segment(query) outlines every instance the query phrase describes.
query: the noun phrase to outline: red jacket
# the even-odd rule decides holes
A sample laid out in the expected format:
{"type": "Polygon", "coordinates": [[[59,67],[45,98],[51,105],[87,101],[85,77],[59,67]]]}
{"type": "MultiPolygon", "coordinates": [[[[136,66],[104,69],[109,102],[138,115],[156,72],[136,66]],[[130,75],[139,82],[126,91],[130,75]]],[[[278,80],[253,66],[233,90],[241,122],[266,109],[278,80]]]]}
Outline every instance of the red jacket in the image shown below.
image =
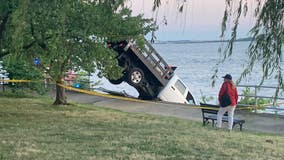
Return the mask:
{"type": "Polygon", "coordinates": [[[238,95],[236,87],[234,89],[232,85],[229,81],[225,81],[222,85],[220,90],[219,93],[218,99],[220,103],[220,97],[227,91],[228,94],[230,98],[231,102],[231,106],[236,106],[238,99],[238,95]]]}

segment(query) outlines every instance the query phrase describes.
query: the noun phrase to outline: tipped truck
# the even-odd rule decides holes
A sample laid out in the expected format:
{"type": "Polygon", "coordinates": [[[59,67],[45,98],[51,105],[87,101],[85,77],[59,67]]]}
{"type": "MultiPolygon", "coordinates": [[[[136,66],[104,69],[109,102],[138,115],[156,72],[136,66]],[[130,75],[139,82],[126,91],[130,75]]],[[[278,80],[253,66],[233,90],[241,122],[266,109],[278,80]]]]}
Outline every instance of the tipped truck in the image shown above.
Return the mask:
{"type": "Polygon", "coordinates": [[[135,44],[127,41],[122,41],[115,43],[109,43],[108,47],[112,49],[118,53],[117,59],[120,67],[124,68],[123,72],[123,76],[118,79],[114,80],[108,80],[114,84],[119,84],[124,81],[136,88],[139,93],[139,98],[149,100],[157,99],[158,98],[163,101],[181,103],[191,104],[195,104],[196,102],[189,89],[180,79],[174,72],[176,68],[167,64],[166,62],[146,40],[146,42],[143,49],[138,48],[135,44]]]}

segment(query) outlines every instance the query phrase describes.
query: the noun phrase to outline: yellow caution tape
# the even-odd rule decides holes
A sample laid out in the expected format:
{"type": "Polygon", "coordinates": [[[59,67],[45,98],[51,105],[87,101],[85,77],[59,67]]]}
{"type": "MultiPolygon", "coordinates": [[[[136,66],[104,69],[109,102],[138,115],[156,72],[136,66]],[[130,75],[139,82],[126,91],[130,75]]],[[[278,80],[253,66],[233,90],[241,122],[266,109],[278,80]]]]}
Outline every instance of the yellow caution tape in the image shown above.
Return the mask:
{"type": "MultiPolygon", "coordinates": [[[[128,101],[144,103],[146,102],[150,103],[148,102],[156,103],[152,101],[141,100],[134,98],[130,98],[126,97],[116,96],[108,94],[105,94],[93,91],[89,91],[81,89],[79,89],[64,85],[60,84],[57,84],[57,85],[69,90],[75,91],[92,95],[103,97],[115,99],[125,100],[128,101]]],[[[219,110],[219,108],[217,107],[203,107],[192,105],[186,104],[182,104],[185,106],[187,106],[191,108],[198,109],[204,109],[219,110]]],[[[242,107],[240,108],[238,107],[235,109],[240,110],[246,110],[250,109],[263,108],[262,106],[253,106],[249,107],[242,107]]]]}
{"type": "MultiPolygon", "coordinates": [[[[56,83],[58,84],[57,85],[61,87],[69,90],[76,91],[78,92],[87,94],[92,95],[109,98],[116,99],[124,100],[128,101],[144,103],[146,102],[150,103],[149,102],[155,103],[157,102],[142,100],[134,98],[125,97],[112,95],[108,94],[98,93],[100,92],[91,91],[75,88],[61,84],[56,83]]],[[[25,83],[34,82],[32,83],[39,82],[43,82],[43,80],[37,80],[39,81],[31,80],[1,80],[0,78],[0,82],[4,82],[21,83],[25,83]]],[[[266,106],[273,105],[271,104],[265,104],[267,105],[259,106],[239,107],[235,108],[238,110],[241,110],[256,109],[262,108],[266,106]]],[[[211,107],[202,107],[193,105],[185,104],[184,104],[182,105],[187,106],[191,108],[200,109],[204,109],[219,110],[219,108],[211,107]]],[[[284,104],[284,103],[278,103],[280,104],[284,104]]]]}
{"type": "Polygon", "coordinates": [[[0,82],[4,82],[17,83],[22,83],[35,82],[44,82],[41,80],[36,81],[34,80],[17,80],[11,79],[13,80],[0,80],[0,82]]]}
{"type": "MultiPolygon", "coordinates": [[[[263,107],[273,106],[273,103],[268,103],[270,104],[265,104],[261,106],[263,107]]],[[[284,102],[280,102],[282,103],[277,103],[277,105],[283,105],[284,103],[284,102]]]]}
{"type": "Polygon", "coordinates": [[[136,102],[147,102],[145,101],[133,98],[124,97],[111,95],[109,94],[105,94],[93,91],[89,91],[81,89],[75,88],[68,86],[60,84],[57,83],[57,85],[62,87],[63,88],[70,90],[79,92],[88,94],[97,96],[109,98],[116,99],[131,101],[136,102]]]}

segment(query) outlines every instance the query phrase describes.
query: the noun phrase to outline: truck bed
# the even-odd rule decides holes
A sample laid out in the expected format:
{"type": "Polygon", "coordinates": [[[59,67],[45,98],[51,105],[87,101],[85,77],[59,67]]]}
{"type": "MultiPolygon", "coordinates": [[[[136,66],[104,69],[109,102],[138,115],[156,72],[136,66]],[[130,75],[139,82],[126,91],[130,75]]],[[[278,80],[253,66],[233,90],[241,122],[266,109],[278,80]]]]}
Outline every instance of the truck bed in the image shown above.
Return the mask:
{"type": "Polygon", "coordinates": [[[165,86],[173,75],[174,71],[176,68],[177,67],[172,67],[166,63],[166,62],[151,45],[150,43],[146,41],[144,48],[145,49],[139,49],[135,44],[129,43],[127,45],[124,49],[125,51],[129,49],[137,56],[150,71],[157,79],[163,86],[165,86]]]}

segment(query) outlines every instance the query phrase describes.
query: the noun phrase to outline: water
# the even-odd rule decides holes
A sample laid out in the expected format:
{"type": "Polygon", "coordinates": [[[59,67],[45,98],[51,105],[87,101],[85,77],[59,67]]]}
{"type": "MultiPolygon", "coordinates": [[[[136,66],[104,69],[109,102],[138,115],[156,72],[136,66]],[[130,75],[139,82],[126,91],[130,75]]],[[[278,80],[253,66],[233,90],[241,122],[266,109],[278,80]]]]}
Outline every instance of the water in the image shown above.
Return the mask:
{"type": "MultiPolygon", "coordinates": [[[[209,97],[213,97],[216,104],[217,95],[220,87],[223,81],[221,77],[228,73],[232,75],[234,81],[239,78],[245,66],[247,57],[245,53],[249,44],[246,42],[240,42],[236,43],[233,56],[227,61],[219,66],[218,78],[216,82],[215,87],[212,87],[212,82],[211,77],[213,76],[215,67],[218,62],[220,58],[220,54],[217,49],[223,44],[221,43],[200,43],[178,44],[155,44],[154,46],[156,49],[169,64],[176,65],[178,68],[176,72],[186,84],[190,87],[192,91],[194,96],[200,101],[201,97],[201,92],[205,95],[209,97]]],[[[241,84],[250,84],[255,85],[260,83],[261,79],[261,73],[258,67],[252,72],[254,73],[244,79],[241,84]]]]}
{"type": "MultiPolygon", "coordinates": [[[[175,72],[184,82],[189,87],[192,92],[198,103],[202,101],[202,96],[211,97],[214,99],[207,101],[208,103],[217,104],[217,97],[219,89],[223,81],[221,77],[228,73],[232,75],[234,80],[239,78],[247,63],[247,58],[246,51],[248,47],[249,43],[247,42],[236,42],[233,52],[233,56],[227,61],[219,67],[218,78],[214,88],[211,84],[212,82],[211,78],[214,73],[214,68],[216,64],[220,58],[220,54],[217,49],[223,44],[219,42],[214,43],[198,43],[176,44],[153,44],[153,46],[160,54],[166,61],[169,64],[173,66],[178,66],[175,72]]],[[[102,84],[98,86],[117,91],[125,91],[126,93],[136,97],[138,96],[138,92],[134,88],[130,86],[126,83],[119,85],[113,85],[109,83],[106,79],[102,79],[102,84]]],[[[260,65],[256,65],[256,66],[252,73],[242,80],[240,84],[245,85],[257,85],[261,82],[262,72],[260,65]]],[[[262,91],[258,91],[258,95],[269,96],[273,96],[275,91],[274,89],[267,89],[262,91]]],[[[277,82],[273,77],[266,81],[265,81],[263,85],[273,86],[277,86],[277,82]]],[[[239,95],[241,94],[245,88],[238,88],[239,95]]]]}

